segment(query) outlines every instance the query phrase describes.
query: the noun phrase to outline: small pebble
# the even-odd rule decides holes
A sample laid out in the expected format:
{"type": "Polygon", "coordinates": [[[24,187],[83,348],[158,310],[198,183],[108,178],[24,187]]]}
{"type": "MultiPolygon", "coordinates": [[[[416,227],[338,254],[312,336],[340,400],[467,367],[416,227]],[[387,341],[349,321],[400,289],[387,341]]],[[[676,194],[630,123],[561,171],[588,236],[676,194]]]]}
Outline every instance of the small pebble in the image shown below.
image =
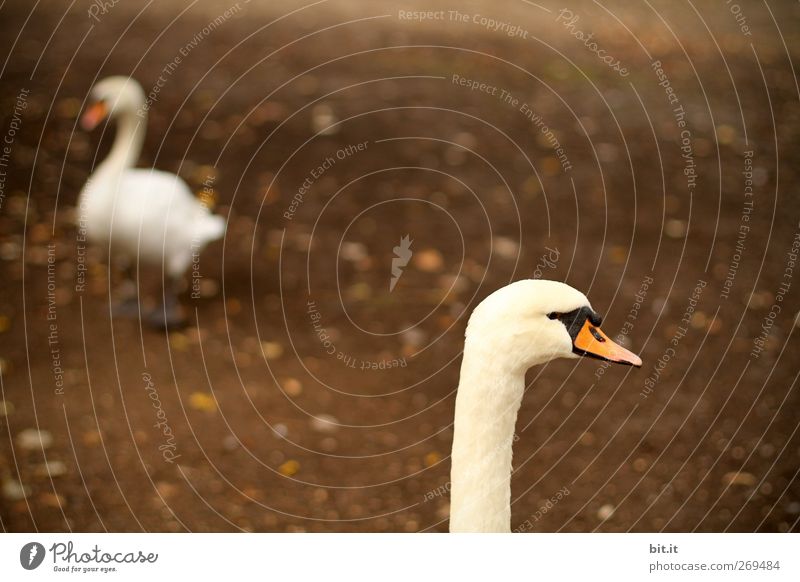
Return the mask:
{"type": "Polygon", "coordinates": [[[348,287],[346,292],[348,297],[352,300],[357,301],[361,301],[368,300],[372,295],[372,289],[370,285],[366,283],[357,283],[349,287],[348,287]]]}
{"type": "Polygon", "coordinates": [[[472,149],[476,148],[478,144],[478,140],[474,134],[467,132],[458,132],[452,139],[453,142],[465,148],[472,149]]]}
{"type": "Polygon", "coordinates": [[[58,116],[67,119],[74,119],[80,114],[82,102],[78,98],[70,97],[68,98],[60,99],[56,104],[55,110],[58,116]]]}
{"type": "Polygon", "coordinates": [[[217,295],[219,290],[219,284],[216,280],[208,278],[204,278],[200,280],[199,291],[200,296],[204,298],[208,298],[213,297],[217,295]]]}
{"type": "Polygon", "coordinates": [[[441,455],[434,451],[432,451],[425,455],[424,460],[424,464],[427,468],[437,464],[441,459],[441,455]]]}
{"type": "Polygon", "coordinates": [[[341,246],[340,256],[347,261],[356,263],[368,257],[367,247],[361,243],[353,242],[343,242],[341,246]]]}
{"type": "Polygon", "coordinates": [[[188,339],[186,335],[180,332],[173,332],[169,334],[169,342],[171,349],[182,352],[187,350],[189,344],[188,339]]]}
{"type": "Polygon", "coordinates": [[[157,481],[156,484],[156,489],[160,496],[166,499],[172,496],[179,491],[179,487],[174,484],[164,481],[157,481]]]}
{"type": "Polygon", "coordinates": [[[768,291],[763,290],[754,292],[749,299],[747,307],[755,310],[765,308],[771,306],[774,299],[772,294],[768,291]]]}
{"type": "Polygon", "coordinates": [[[0,258],[7,261],[12,261],[18,259],[21,254],[21,247],[15,242],[11,242],[0,243],[0,258]]]}
{"type": "Polygon", "coordinates": [[[340,125],[336,124],[338,119],[334,111],[330,105],[322,103],[315,106],[312,110],[312,127],[314,132],[323,135],[333,135],[339,131],[340,125]]]}
{"type": "Polygon", "coordinates": [[[716,127],[717,138],[720,143],[726,145],[732,143],[736,136],[736,130],[731,126],[726,124],[722,124],[716,127]]]}
{"type": "Polygon", "coordinates": [[[775,449],[773,445],[769,443],[765,443],[759,447],[759,453],[762,457],[767,458],[771,457],[773,454],[775,449]]]}
{"type": "Polygon", "coordinates": [[[609,247],[607,252],[610,260],[615,264],[624,264],[628,258],[629,252],[628,247],[620,245],[613,245],[609,247]]]}
{"type": "Polygon", "coordinates": [[[492,250],[499,256],[504,259],[511,260],[515,259],[519,253],[519,244],[514,240],[508,237],[498,236],[492,241],[492,250]]]}
{"type": "Polygon", "coordinates": [[[238,448],[240,445],[238,438],[233,435],[226,435],[222,441],[223,448],[228,451],[232,451],[238,448]]]}
{"type": "Polygon", "coordinates": [[[226,310],[228,315],[236,315],[241,312],[242,307],[241,303],[238,299],[234,298],[229,298],[226,302],[226,310]]]}
{"type": "Polygon", "coordinates": [[[207,412],[212,412],[217,409],[216,402],[212,396],[206,393],[196,392],[190,395],[189,402],[190,407],[196,410],[199,410],[207,412]]]}
{"type": "Polygon", "coordinates": [[[300,468],[299,462],[295,460],[287,460],[282,464],[278,467],[278,471],[285,476],[292,476],[298,472],[300,468]]]}
{"type": "Polygon", "coordinates": [[[613,515],[615,511],[615,507],[609,504],[605,504],[598,509],[597,516],[599,519],[604,521],[608,519],[613,515]]]}
{"type": "Polygon", "coordinates": [[[680,220],[676,219],[671,219],[666,221],[665,228],[664,227],[665,232],[668,237],[678,239],[682,238],[686,236],[687,228],[685,221],[680,220]]]}
{"type": "Polygon", "coordinates": [[[0,400],[0,417],[5,417],[11,415],[14,411],[14,405],[9,401],[0,400]]]}
{"type": "Polygon", "coordinates": [[[417,348],[423,345],[427,338],[427,334],[421,329],[416,327],[412,327],[402,332],[401,337],[404,344],[417,348]]]}
{"type": "Polygon", "coordinates": [[[728,472],[722,477],[722,482],[727,485],[739,485],[749,487],[755,485],[756,481],[756,477],[752,474],[745,472],[728,472]]]}
{"type": "Polygon", "coordinates": [[[283,389],[288,396],[294,397],[299,396],[302,392],[302,385],[300,381],[294,378],[286,378],[282,384],[283,389]]]}
{"type": "Polygon", "coordinates": [[[263,342],[261,344],[264,356],[269,360],[277,359],[281,357],[284,351],[283,347],[280,343],[274,342],[263,342]]]}
{"type": "Polygon", "coordinates": [[[48,448],[53,444],[53,436],[47,431],[40,431],[32,428],[21,431],[16,438],[16,442],[19,447],[24,450],[40,450],[48,448]]]}
{"type": "Polygon", "coordinates": [[[3,482],[2,488],[3,496],[10,501],[18,501],[27,498],[30,494],[30,488],[13,479],[11,479],[3,482]]]}
{"type": "Polygon", "coordinates": [[[614,144],[601,142],[596,145],[596,149],[598,157],[601,162],[609,163],[614,162],[618,159],[618,148],[614,144]]]}
{"type": "Polygon", "coordinates": [[[311,419],[311,427],[319,432],[328,433],[335,432],[338,428],[338,420],[333,416],[325,414],[321,414],[311,419]]]}
{"type": "Polygon", "coordinates": [[[67,473],[67,465],[61,461],[55,460],[53,461],[49,461],[43,464],[39,465],[35,468],[35,475],[42,477],[56,477],[61,476],[67,473]]]}
{"type": "Polygon", "coordinates": [[[46,492],[39,497],[42,503],[47,506],[55,508],[62,508],[66,506],[66,500],[62,495],[56,494],[50,492],[46,492]]]}
{"type": "Polygon", "coordinates": [[[419,269],[425,272],[436,272],[441,271],[444,265],[444,260],[440,252],[434,249],[426,249],[418,252],[413,256],[413,264],[419,269]]]}

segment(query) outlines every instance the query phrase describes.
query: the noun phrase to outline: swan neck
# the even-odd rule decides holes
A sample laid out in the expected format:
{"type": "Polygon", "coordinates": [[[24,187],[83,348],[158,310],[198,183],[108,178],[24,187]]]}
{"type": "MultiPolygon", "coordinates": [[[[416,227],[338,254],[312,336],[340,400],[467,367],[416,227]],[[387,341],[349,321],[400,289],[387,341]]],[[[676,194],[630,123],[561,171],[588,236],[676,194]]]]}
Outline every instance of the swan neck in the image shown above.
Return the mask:
{"type": "Polygon", "coordinates": [[[141,154],[147,120],[146,113],[142,109],[140,114],[129,112],[122,113],[119,118],[115,140],[108,156],[105,161],[101,164],[101,168],[109,168],[121,171],[135,166],[141,154]]]}
{"type": "Polygon", "coordinates": [[[456,532],[510,532],[510,514],[512,447],[515,440],[515,425],[524,390],[524,369],[504,365],[503,354],[493,352],[486,346],[479,345],[468,338],[465,347],[456,401],[451,476],[451,505],[450,530],[456,532]]]}

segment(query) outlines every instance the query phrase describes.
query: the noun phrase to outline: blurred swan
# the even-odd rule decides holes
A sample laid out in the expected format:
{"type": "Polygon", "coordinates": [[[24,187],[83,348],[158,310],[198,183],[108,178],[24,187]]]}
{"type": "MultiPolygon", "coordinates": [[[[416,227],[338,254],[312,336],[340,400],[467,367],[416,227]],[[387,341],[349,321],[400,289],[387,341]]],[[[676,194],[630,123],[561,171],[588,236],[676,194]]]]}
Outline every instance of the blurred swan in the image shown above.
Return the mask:
{"type": "MultiPolygon", "coordinates": [[[[178,283],[192,262],[209,242],[222,237],[225,231],[225,219],[211,213],[177,175],[153,169],[135,169],[142,148],[146,127],[145,95],[140,85],[134,79],[115,75],[98,82],[91,91],[91,103],[81,118],[82,127],[89,132],[107,117],[117,122],[117,133],[108,157],[98,165],[82,190],[79,201],[80,220],[85,227],[89,241],[107,247],[112,256],[123,261],[163,266],[164,280],[163,306],[148,316],[151,323],[160,327],[182,324],[183,320],[177,298],[178,283]]],[[[139,312],[137,297],[132,297],[114,310],[118,313],[139,312]]]]}
{"type": "Polygon", "coordinates": [[[640,367],[642,362],[639,357],[610,340],[600,329],[601,317],[593,311],[585,295],[564,283],[542,280],[523,280],[511,284],[493,293],[477,306],[468,323],[459,384],[456,401],[451,476],[451,505],[450,528],[451,532],[510,532],[512,445],[515,439],[515,425],[525,386],[525,373],[530,367],[562,357],[573,358],[584,356],[640,367]]]}

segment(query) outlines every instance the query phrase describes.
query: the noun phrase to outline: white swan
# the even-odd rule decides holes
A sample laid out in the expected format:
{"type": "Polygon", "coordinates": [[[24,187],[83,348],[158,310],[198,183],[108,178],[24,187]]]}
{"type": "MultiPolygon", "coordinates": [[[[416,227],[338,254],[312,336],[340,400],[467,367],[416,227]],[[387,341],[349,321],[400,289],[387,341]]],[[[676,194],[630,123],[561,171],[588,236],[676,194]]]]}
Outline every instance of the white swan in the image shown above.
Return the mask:
{"type": "MultiPolygon", "coordinates": [[[[221,237],[226,229],[224,219],[211,213],[178,176],[153,169],[133,169],[140,155],[147,123],[144,92],[136,80],[116,75],[98,82],[91,91],[91,103],[81,118],[82,127],[89,132],[107,117],[117,122],[117,134],[108,157],[98,166],[81,191],[79,202],[80,222],[91,242],[105,246],[114,257],[133,263],[137,260],[145,264],[164,266],[164,306],[151,315],[151,322],[162,327],[182,323],[176,292],[179,280],[207,243],[221,237]]],[[[133,299],[138,314],[138,301],[133,299]]]]}
{"type": "Polygon", "coordinates": [[[525,373],[531,367],[560,357],[573,358],[588,356],[639,367],[643,363],[639,357],[610,340],[599,328],[602,319],[592,309],[585,295],[564,283],[542,280],[523,280],[511,284],[493,293],[477,306],[468,323],[455,410],[454,436],[452,448],[450,530],[454,532],[509,532],[512,458],[515,425],[525,386],[525,373]]]}

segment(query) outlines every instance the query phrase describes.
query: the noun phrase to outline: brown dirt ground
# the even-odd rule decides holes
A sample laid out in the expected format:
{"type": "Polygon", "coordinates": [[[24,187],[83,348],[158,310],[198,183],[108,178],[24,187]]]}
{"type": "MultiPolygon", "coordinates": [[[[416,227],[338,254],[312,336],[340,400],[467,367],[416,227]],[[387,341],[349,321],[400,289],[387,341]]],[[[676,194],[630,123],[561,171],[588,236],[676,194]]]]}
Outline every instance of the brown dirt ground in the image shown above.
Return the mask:
{"type": "Polygon", "coordinates": [[[489,16],[527,30],[527,40],[452,20],[422,24],[401,20],[393,3],[325,2],[275,21],[301,4],[242,5],[207,35],[201,31],[230,6],[217,0],[191,6],[120,3],[93,21],[86,1],[70,9],[11,1],[0,7],[3,132],[7,132],[19,90],[29,89],[20,129],[15,135],[0,210],[0,346],[3,406],[0,410],[0,523],[4,531],[445,531],[452,415],[466,317],[481,298],[507,282],[540,273],[584,289],[614,335],[630,320],[629,344],[646,362],[641,370],[599,367],[595,361],[560,361],[531,371],[515,443],[512,526],[539,531],[797,531],[800,514],[797,360],[798,270],[781,303],[777,299],[800,218],[796,169],[800,163],[798,85],[791,59],[798,57],[798,4],[746,5],[747,37],[725,3],[689,4],[574,3],[577,25],[630,69],[623,79],[556,21],[557,3],[464,4],[461,12],[489,16]],[[120,274],[92,250],[86,290],[76,293],[78,247],[73,207],[94,162],[106,153],[111,135],[85,134],[74,123],[93,81],[109,74],[131,74],[149,91],[167,64],[199,34],[201,38],[171,74],[154,104],[141,165],[178,172],[197,190],[213,170],[219,212],[230,220],[225,241],[212,244],[202,256],[203,299],[183,298],[193,325],[167,335],[109,315],[108,291],[117,289],[120,274]],[[494,96],[454,85],[453,73],[499,87],[540,115],[564,148],[571,169],[565,171],[547,137],[516,107],[494,96]],[[697,175],[695,189],[688,188],[677,123],[652,67],[660,59],[685,112],[697,175]],[[745,151],[753,150],[754,209],[730,295],[722,297],[742,221],[745,151]],[[363,141],[367,149],[339,160],[314,182],[291,220],[282,216],[309,173],[337,150],[363,141]],[[676,334],[698,280],[707,282],[685,333],[648,397],[641,394],[676,334]],[[149,373],[175,438],[177,462],[167,463],[143,374],[149,373]],[[415,253],[394,291],[389,293],[392,248],[408,233],[415,253]],[[773,304],[781,307],[760,358],[749,355],[773,304]],[[48,431],[54,442],[43,450],[19,445],[25,429],[48,431]],[[327,353],[314,328],[307,301],[312,301],[339,357],[327,353]],[[405,367],[360,370],[362,363],[404,359],[405,367]],[[627,316],[648,277],[653,277],[634,322],[627,316]],[[333,133],[313,137],[330,115],[342,122],[333,133]],[[63,394],[58,393],[53,367],[56,354],[63,369],[63,394]],[[541,262],[547,247],[559,251],[555,266],[541,262]],[[570,494],[549,507],[548,500],[566,486],[570,494]],[[48,276],[56,307],[49,321],[48,276]],[[48,274],[49,244],[56,266],[48,274]]]}

